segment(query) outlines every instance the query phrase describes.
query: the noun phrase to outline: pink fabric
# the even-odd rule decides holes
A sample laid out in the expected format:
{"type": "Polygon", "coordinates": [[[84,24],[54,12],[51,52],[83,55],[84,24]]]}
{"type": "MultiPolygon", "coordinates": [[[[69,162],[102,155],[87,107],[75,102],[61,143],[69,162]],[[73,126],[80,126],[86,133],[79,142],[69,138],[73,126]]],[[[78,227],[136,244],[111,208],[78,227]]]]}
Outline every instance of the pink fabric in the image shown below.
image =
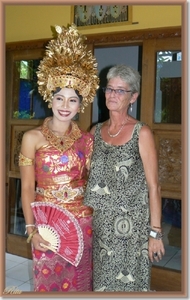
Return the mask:
{"type": "Polygon", "coordinates": [[[49,250],[45,253],[35,250],[33,252],[33,258],[34,290],[39,292],[56,291],[66,292],[73,291],[92,291],[92,231],[91,223],[92,221],[92,217],[78,219],[80,225],[82,229],[84,238],[84,249],[82,258],[78,266],[75,267],[66,261],[61,257],[49,250]]]}
{"type": "Polygon", "coordinates": [[[82,136],[73,143],[72,147],[63,153],[56,149],[51,145],[47,145],[42,147],[36,151],[35,164],[35,169],[37,186],[36,191],[36,201],[42,201],[54,203],[70,211],[77,220],[82,229],[84,242],[84,251],[79,265],[75,267],[56,254],[49,250],[45,253],[32,249],[33,259],[34,281],[34,291],[92,291],[92,210],[90,207],[83,205],[84,190],[85,190],[87,174],[86,166],[89,160],[93,145],[93,139],[91,134],[82,132],[82,136]]]}

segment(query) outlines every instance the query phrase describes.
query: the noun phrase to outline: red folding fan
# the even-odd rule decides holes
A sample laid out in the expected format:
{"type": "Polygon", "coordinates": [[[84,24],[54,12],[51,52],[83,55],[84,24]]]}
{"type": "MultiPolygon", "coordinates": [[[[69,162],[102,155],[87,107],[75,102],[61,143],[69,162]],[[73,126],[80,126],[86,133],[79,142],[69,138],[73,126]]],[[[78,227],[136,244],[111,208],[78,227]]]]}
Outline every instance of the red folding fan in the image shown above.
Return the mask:
{"type": "Polygon", "coordinates": [[[59,206],[52,203],[40,202],[32,202],[31,205],[38,229],[39,232],[43,239],[51,243],[51,246],[42,245],[55,252],[76,267],[78,265],[81,259],[83,253],[84,245],[83,238],[83,234],[79,224],[75,217],[71,213],[65,209],[59,206]]]}

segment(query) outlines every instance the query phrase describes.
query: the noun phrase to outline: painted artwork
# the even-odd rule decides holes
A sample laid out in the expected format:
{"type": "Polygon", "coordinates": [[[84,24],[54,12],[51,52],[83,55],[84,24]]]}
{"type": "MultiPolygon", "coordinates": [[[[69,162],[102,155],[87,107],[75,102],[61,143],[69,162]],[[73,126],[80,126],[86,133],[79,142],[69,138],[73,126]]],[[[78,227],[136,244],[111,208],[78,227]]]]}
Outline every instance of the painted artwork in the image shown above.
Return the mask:
{"type": "Polygon", "coordinates": [[[124,22],[129,22],[130,20],[130,11],[129,6],[115,5],[111,6],[103,5],[77,5],[79,6],[74,6],[73,21],[77,26],[88,26],[112,24],[124,22]]]}

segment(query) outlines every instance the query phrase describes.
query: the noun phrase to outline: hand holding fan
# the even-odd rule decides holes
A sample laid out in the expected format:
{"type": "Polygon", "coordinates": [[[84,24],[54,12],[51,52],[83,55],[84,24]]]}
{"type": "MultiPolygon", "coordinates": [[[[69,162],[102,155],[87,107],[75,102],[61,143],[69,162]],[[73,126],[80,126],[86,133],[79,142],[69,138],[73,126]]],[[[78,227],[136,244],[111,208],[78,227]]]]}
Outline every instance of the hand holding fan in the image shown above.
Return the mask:
{"type": "Polygon", "coordinates": [[[43,239],[51,243],[51,246],[42,245],[55,252],[76,267],[78,265],[82,256],[84,247],[83,238],[83,234],[80,226],[76,218],[67,210],[59,206],[52,203],[40,202],[32,202],[31,205],[38,229],[39,232],[43,239]]]}

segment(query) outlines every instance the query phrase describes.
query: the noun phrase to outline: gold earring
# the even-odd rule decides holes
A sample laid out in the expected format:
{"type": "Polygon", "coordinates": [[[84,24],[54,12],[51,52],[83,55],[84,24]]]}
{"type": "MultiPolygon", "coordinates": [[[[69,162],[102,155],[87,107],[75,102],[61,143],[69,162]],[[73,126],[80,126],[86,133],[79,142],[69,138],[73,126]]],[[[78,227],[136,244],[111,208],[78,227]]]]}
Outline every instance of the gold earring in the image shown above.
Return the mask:
{"type": "Polygon", "coordinates": [[[49,101],[48,106],[48,108],[52,108],[52,101],[49,101]]]}
{"type": "Polygon", "coordinates": [[[54,96],[52,93],[50,100],[49,98],[48,103],[48,108],[52,108],[52,103],[54,96]]]}

